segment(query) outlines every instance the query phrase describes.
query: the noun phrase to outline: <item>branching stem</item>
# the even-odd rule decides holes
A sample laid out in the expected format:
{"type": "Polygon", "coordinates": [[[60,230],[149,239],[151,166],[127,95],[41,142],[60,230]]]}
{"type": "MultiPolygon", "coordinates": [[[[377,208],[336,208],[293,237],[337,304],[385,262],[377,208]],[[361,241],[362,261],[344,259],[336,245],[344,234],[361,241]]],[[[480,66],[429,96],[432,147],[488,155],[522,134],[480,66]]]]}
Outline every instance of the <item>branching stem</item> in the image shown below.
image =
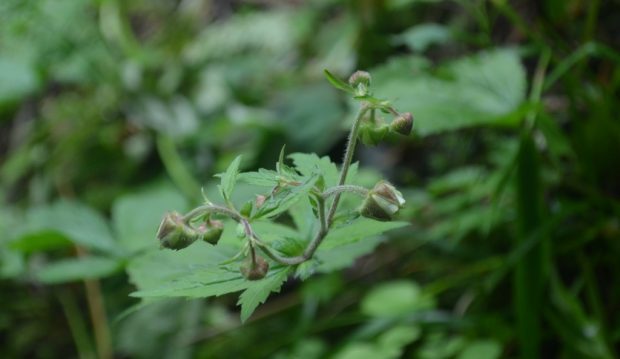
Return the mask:
{"type": "Polygon", "coordinates": [[[333,195],[346,192],[352,193],[363,197],[368,196],[369,190],[363,187],[354,185],[342,185],[340,186],[336,186],[325,190],[322,194],[323,199],[326,199],[333,195]]]}
{"type": "Polygon", "coordinates": [[[243,225],[244,231],[250,242],[250,251],[254,262],[255,260],[254,244],[267,256],[278,263],[285,265],[296,265],[304,262],[312,258],[317,249],[326,236],[331,225],[341,196],[343,192],[351,192],[359,195],[366,196],[369,190],[359,186],[349,185],[345,185],[347,175],[352,161],[356,146],[360,125],[364,116],[369,109],[368,104],[362,104],[354,122],[350,132],[339,179],[338,185],[327,190],[316,197],[318,205],[318,220],[321,227],[300,256],[288,257],[282,256],[271,250],[267,244],[262,242],[251,226],[248,220],[235,210],[231,208],[210,204],[198,207],[187,213],[182,219],[188,223],[192,218],[205,214],[214,213],[222,214],[227,216],[243,225]],[[326,209],[325,200],[333,195],[334,197],[328,214],[326,215],[326,209]]]}
{"type": "MultiPolygon", "coordinates": [[[[348,171],[352,161],[356,146],[359,129],[363,118],[369,108],[367,104],[362,104],[350,132],[341,170],[338,186],[341,186],[345,184],[348,171]]],[[[341,194],[340,192],[335,195],[327,217],[327,228],[331,226],[339,201],[341,194]]]]}

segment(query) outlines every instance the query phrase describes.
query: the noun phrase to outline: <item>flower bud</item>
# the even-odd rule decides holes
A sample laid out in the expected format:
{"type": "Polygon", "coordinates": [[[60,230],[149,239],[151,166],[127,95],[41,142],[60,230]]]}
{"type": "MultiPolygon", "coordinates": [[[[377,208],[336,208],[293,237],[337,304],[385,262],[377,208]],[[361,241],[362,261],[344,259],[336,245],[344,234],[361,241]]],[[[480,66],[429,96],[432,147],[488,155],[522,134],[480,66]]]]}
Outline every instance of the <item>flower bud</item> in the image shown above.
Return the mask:
{"type": "Polygon", "coordinates": [[[255,208],[259,209],[265,202],[267,198],[266,196],[262,195],[256,195],[255,204],[255,208]]]}
{"type": "Polygon", "coordinates": [[[389,131],[389,127],[386,125],[381,125],[367,124],[365,123],[360,126],[359,135],[360,139],[362,143],[368,146],[375,146],[382,141],[389,131]]]}
{"type": "Polygon", "coordinates": [[[365,71],[358,70],[351,75],[348,80],[349,83],[352,87],[357,88],[359,84],[363,84],[364,86],[369,87],[371,81],[371,77],[369,73],[365,71]]]}
{"type": "Polygon", "coordinates": [[[182,249],[188,246],[198,239],[200,236],[199,232],[183,221],[183,217],[177,212],[171,212],[164,216],[157,232],[157,237],[160,242],[161,247],[176,250],[182,249]]]}
{"type": "Polygon", "coordinates": [[[391,131],[407,136],[411,133],[413,125],[413,117],[411,113],[408,112],[401,114],[394,119],[390,126],[391,131]]]}
{"type": "Polygon", "coordinates": [[[239,239],[243,239],[246,237],[246,233],[244,225],[242,223],[238,223],[235,230],[236,237],[239,239]]]}
{"type": "Polygon", "coordinates": [[[365,217],[381,221],[388,221],[392,219],[393,215],[397,213],[400,208],[402,208],[405,203],[401,193],[393,186],[389,183],[385,181],[380,181],[369,192],[360,209],[360,214],[365,217]]]}
{"type": "Polygon", "coordinates": [[[217,244],[223,232],[223,223],[218,220],[208,220],[205,224],[201,225],[198,229],[203,241],[215,245],[217,244]]]}
{"type": "Polygon", "coordinates": [[[240,271],[245,278],[252,281],[261,279],[265,277],[269,269],[269,265],[267,261],[260,256],[256,255],[255,257],[256,261],[254,263],[251,256],[248,257],[244,263],[240,266],[240,271]]]}
{"type": "Polygon", "coordinates": [[[354,89],[356,97],[357,96],[363,97],[364,96],[370,95],[369,87],[370,87],[371,78],[368,72],[362,71],[357,71],[351,75],[349,79],[349,83],[354,89]]]}

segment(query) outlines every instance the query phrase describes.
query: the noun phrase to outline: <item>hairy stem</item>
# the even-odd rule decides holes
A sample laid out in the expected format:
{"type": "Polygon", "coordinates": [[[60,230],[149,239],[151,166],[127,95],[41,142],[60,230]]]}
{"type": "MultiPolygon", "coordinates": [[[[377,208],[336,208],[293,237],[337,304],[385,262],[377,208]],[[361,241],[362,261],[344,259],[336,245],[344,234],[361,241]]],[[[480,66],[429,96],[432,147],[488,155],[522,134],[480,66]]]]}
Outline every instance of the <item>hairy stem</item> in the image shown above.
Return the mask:
{"type": "Polygon", "coordinates": [[[188,221],[197,216],[209,213],[217,213],[225,215],[229,217],[238,222],[239,222],[244,218],[237,212],[229,208],[216,205],[211,204],[207,205],[200,206],[192,210],[183,216],[183,220],[187,222],[188,221]]]}
{"type": "MultiPolygon", "coordinates": [[[[362,120],[368,109],[367,104],[362,104],[350,132],[342,166],[338,185],[341,186],[345,184],[349,168],[351,164],[357,142],[358,133],[362,120]]],[[[337,193],[334,197],[331,207],[327,216],[327,228],[331,226],[339,201],[341,193],[337,193]]]]}
{"type": "Polygon", "coordinates": [[[346,192],[352,193],[360,196],[364,197],[368,195],[369,190],[363,187],[354,185],[342,185],[338,186],[332,187],[324,191],[322,194],[323,199],[326,199],[333,195],[346,192]]]}
{"type": "Polygon", "coordinates": [[[343,192],[352,192],[363,196],[367,195],[368,190],[359,186],[345,185],[347,175],[352,161],[356,146],[359,129],[364,116],[369,109],[368,104],[362,104],[351,129],[341,169],[338,185],[329,189],[317,197],[318,207],[318,220],[321,227],[305,249],[302,255],[291,257],[284,257],[271,250],[268,245],[262,242],[252,228],[248,220],[234,209],[211,204],[198,207],[188,213],[183,217],[184,221],[188,221],[197,216],[209,213],[216,213],[223,214],[242,224],[245,232],[250,241],[250,248],[253,259],[255,255],[254,250],[254,243],[268,257],[277,262],[284,265],[296,265],[304,262],[308,260],[312,257],[323,240],[326,236],[331,225],[339,202],[340,197],[343,192]],[[334,197],[328,215],[325,214],[325,200],[333,195],[334,197]]]}

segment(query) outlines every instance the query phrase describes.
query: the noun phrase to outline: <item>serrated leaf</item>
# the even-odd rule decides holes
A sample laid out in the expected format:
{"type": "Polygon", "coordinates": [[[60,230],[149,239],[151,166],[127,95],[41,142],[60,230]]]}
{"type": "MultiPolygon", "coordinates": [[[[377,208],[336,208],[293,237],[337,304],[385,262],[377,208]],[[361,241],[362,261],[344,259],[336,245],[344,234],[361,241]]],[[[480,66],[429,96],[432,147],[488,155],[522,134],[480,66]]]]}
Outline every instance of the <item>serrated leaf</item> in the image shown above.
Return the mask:
{"type": "Polygon", "coordinates": [[[226,290],[234,291],[238,283],[230,283],[231,280],[242,279],[239,272],[226,270],[218,266],[218,264],[234,256],[238,248],[223,245],[213,246],[202,243],[195,243],[182,251],[158,250],[145,253],[132,259],[127,268],[130,280],[139,290],[131,295],[139,297],[161,297],[213,295],[206,291],[198,294],[197,290],[209,283],[214,284],[220,282],[220,286],[212,290],[217,293],[227,292],[226,290]]]}
{"type": "Polygon", "coordinates": [[[378,235],[393,229],[399,228],[410,225],[408,222],[381,222],[361,217],[346,224],[331,230],[326,237],[321,245],[324,250],[341,246],[350,243],[358,241],[363,238],[378,235]]]}
{"type": "Polygon", "coordinates": [[[317,262],[321,263],[316,267],[316,271],[322,273],[327,273],[346,268],[351,266],[356,259],[373,251],[382,241],[382,237],[375,237],[366,238],[362,241],[347,244],[337,247],[329,249],[324,249],[320,246],[315,255],[317,262]]]}
{"type": "Polygon", "coordinates": [[[350,94],[354,94],[355,93],[354,88],[345,82],[338,78],[332,74],[326,69],[324,69],[324,73],[327,79],[334,87],[338,89],[346,92],[350,94]]]}
{"type": "Polygon", "coordinates": [[[318,226],[318,222],[315,216],[311,205],[308,198],[302,198],[295,204],[289,208],[289,213],[291,216],[299,234],[300,238],[305,239],[309,239],[312,235],[318,226]]]}
{"type": "Polygon", "coordinates": [[[222,196],[227,202],[230,201],[233,189],[236,182],[239,172],[239,168],[242,156],[238,155],[232,162],[224,173],[216,175],[221,178],[220,191],[222,196]]]}
{"type": "Polygon", "coordinates": [[[327,187],[335,186],[338,182],[339,172],[337,167],[327,156],[319,157],[315,154],[298,153],[294,153],[287,156],[292,159],[297,171],[306,177],[319,173],[323,176],[327,187]]]}
{"type": "Polygon", "coordinates": [[[373,71],[376,92],[393,101],[394,106],[403,112],[408,111],[414,114],[415,120],[414,131],[422,135],[428,135],[445,131],[486,124],[510,126],[518,123],[518,118],[513,115],[520,112],[525,105],[526,74],[517,51],[513,49],[497,49],[483,52],[448,63],[438,71],[425,73],[410,71],[411,75],[403,75],[402,70],[398,73],[391,70],[389,64],[378,68],[373,71]]]}
{"type": "Polygon", "coordinates": [[[246,172],[238,174],[238,180],[252,185],[268,187],[275,187],[278,183],[278,173],[274,171],[260,168],[257,172],[246,172]]]}
{"type": "Polygon", "coordinates": [[[284,212],[293,205],[301,198],[308,195],[318,177],[313,175],[301,184],[296,186],[290,185],[284,187],[276,194],[268,198],[253,217],[254,219],[267,218],[272,218],[284,212]]]}
{"type": "Polygon", "coordinates": [[[40,281],[46,284],[55,284],[87,279],[101,278],[110,275],[119,270],[122,266],[121,262],[115,259],[103,257],[96,257],[93,256],[89,257],[66,259],[51,263],[41,268],[36,272],[35,277],[40,281]]]}
{"type": "Polygon", "coordinates": [[[264,278],[260,280],[251,282],[249,286],[240,296],[237,304],[241,306],[241,317],[242,323],[246,321],[258,306],[264,302],[272,292],[279,292],[281,287],[286,280],[290,271],[290,267],[289,267],[273,271],[264,278]]]}

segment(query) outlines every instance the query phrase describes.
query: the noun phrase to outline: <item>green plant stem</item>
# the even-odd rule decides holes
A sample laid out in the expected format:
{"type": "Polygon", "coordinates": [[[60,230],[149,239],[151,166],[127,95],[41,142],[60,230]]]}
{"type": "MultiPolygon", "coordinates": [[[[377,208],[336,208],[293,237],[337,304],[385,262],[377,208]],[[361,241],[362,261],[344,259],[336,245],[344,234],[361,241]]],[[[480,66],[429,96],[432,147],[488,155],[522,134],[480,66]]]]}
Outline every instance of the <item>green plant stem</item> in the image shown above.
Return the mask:
{"type": "Polygon", "coordinates": [[[366,104],[362,104],[354,122],[350,132],[342,166],[338,185],[329,189],[320,196],[317,196],[318,208],[318,218],[320,227],[314,238],[310,242],[304,251],[302,255],[291,257],[285,257],[278,254],[271,250],[268,245],[262,242],[252,228],[248,220],[234,209],[211,204],[198,207],[187,213],[182,219],[187,222],[194,217],[207,213],[218,213],[223,214],[242,224],[245,232],[251,242],[251,250],[255,243],[265,255],[277,262],[284,265],[296,265],[304,262],[312,258],[317,249],[327,234],[337,208],[340,197],[343,192],[351,192],[367,196],[368,190],[362,187],[350,185],[345,185],[346,179],[354,154],[359,130],[363,117],[369,108],[366,104]],[[334,199],[330,208],[329,214],[325,216],[325,199],[334,195],[334,199]]]}
{"type": "Polygon", "coordinates": [[[323,199],[327,199],[333,195],[346,192],[355,194],[363,197],[368,196],[369,190],[363,187],[354,185],[343,185],[339,186],[332,187],[324,191],[322,194],[323,199]]]}
{"type": "MultiPolygon", "coordinates": [[[[353,124],[351,131],[350,131],[347,145],[341,170],[338,186],[341,186],[345,184],[349,168],[351,164],[357,142],[358,133],[363,117],[368,110],[368,106],[363,103],[353,124]]],[[[340,192],[335,195],[327,217],[327,228],[331,226],[339,201],[341,194],[340,192]]]]}
{"type": "Polygon", "coordinates": [[[229,217],[238,222],[244,220],[243,216],[236,211],[232,209],[226,207],[210,204],[201,206],[200,206],[192,210],[183,216],[183,220],[186,222],[190,221],[194,217],[209,213],[217,213],[225,215],[229,217]]]}

